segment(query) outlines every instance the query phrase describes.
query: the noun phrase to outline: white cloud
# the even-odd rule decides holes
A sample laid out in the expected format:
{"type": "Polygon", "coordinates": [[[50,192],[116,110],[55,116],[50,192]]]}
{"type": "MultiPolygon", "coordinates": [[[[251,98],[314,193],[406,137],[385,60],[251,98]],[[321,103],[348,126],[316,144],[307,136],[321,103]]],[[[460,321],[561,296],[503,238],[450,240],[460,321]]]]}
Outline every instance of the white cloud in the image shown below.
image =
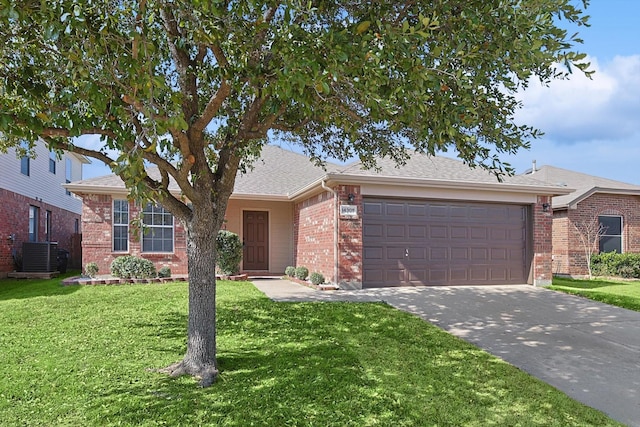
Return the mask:
{"type": "Polygon", "coordinates": [[[596,58],[591,58],[592,69],[596,71],[591,81],[578,70],[572,76],[569,80],[561,80],[552,82],[549,87],[544,87],[533,81],[528,89],[519,96],[525,106],[517,115],[517,122],[535,126],[545,132],[546,137],[561,144],[592,140],[612,140],[629,137],[640,132],[640,58],[640,54],[631,56],[618,56],[604,65],[600,65],[596,58]]]}

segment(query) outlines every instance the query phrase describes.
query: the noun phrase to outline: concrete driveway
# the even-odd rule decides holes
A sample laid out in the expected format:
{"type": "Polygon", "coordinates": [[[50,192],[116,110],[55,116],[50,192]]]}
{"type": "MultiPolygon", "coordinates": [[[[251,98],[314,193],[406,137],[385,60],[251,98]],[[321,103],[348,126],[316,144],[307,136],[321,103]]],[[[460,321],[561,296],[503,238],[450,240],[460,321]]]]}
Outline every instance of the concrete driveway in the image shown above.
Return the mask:
{"type": "Polygon", "coordinates": [[[269,297],[277,301],[383,301],[396,308],[412,313],[481,348],[561,390],[575,399],[604,412],[614,419],[631,426],[640,426],[640,313],[610,306],[585,299],[531,286],[405,288],[389,288],[355,291],[316,291],[291,282],[271,279],[252,282],[269,297]]]}

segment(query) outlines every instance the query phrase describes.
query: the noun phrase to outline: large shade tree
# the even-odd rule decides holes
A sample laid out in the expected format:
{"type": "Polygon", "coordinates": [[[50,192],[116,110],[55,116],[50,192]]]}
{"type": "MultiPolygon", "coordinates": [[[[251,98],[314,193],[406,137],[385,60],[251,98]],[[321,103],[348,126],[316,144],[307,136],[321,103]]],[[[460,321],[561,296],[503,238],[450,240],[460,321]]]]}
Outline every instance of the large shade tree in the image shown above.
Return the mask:
{"type": "Polygon", "coordinates": [[[356,156],[372,167],[377,156],[388,156],[402,163],[411,149],[430,154],[449,148],[470,165],[486,167],[499,174],[510,169],[498,157],[500,153],[512,153],[540,134],[535,128],[513,122],[519,103],[515,95],[533,78],[546,83],[566,76],[574,67],[586,72],[583,56],[575,51],[577,39],[559,25],[585,26],[584,3],[567,0],[415,0],[400,1],[232,0],[50,0],[0,1],[0,147],[4,149],[43,139],[52,150],[68,150],[102,161],[124,180],[133,197],[160,203],[186,225],[189,279],[189,314],[186,356],[166,370],[173,375],[192,374],[206,386],[216,379],[215,280],[215,242],[237,174],[270,138],[289,139],[318,161],[328,156],[342,160],[356,156]],[[75,138],[84,135],[100,135],[101,146],[92,150],[75,138]],[[182,194],[178,197],[167,190],[170,180],[178,184],[182,194]],[[146,175],[147,165],[158,166],[160,179],[146,175]]]}

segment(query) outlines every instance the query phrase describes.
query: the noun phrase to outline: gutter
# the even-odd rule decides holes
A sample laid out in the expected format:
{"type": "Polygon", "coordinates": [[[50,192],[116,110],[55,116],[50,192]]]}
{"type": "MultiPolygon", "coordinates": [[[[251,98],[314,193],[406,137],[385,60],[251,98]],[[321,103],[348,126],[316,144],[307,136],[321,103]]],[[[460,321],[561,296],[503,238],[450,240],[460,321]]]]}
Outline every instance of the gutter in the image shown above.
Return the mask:
{"type": "Polygon", "coordinates": [[[339,228],[338,219],[338,195],[336,191],[327,186],[324,179],[320,181],[320,183],[322,188],[327,191],[331,193],[334,197],[334,262],[334,275],[335,285],[339,287],[339,258],[338,254],[339,250],[339,246],[338,241],[339,233],[338,226],[339,228]]]}

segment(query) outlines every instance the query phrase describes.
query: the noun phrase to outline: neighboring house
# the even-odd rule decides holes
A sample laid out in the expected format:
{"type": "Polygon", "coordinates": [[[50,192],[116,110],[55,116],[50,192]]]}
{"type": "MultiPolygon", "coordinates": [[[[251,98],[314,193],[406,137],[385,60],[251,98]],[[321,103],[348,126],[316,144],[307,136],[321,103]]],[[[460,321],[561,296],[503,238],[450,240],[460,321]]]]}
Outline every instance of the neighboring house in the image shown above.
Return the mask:
{"type": "MultiPolygon", "coordinates": [[[[10,149],[5,153],[0,155],[0,218],[0,277],[4,277],[7,273],[15,270],[14,257],[21,256],[22,242],[57,242],[59,248],[71,251],[72,235],[80,233],[82,202],[61,185],[82,178],[82,165],[89,162],[86,157],[66,152],[59,158],[48,150],[43,142],[38,142],[34,148],[35,158],[24,157],[18,158],[14,149],[10,149]]],[[[79,266],[81,262],[78,243],[77,260],[72,260],[79,266]]]]}
{"type": "Polygon", "coordinates": [[[640,252],[640,186],[612,180],[549,166],[543,166],[532,174],[527,175],[550,184],[561,185],[575,190],[568,194],[553,197],[553,274],[575,276],[583,276],[587,274],[587,259],[578,229],[583,229],[585,225],[596,221],[602,225],[603,235],[593,247],[594,253],[615,251],[619,253],[630,252],[640,252]]]}
{"type": "MultiPolygon", "coordinates": [[[[239,175],[226,212],[226,228],[239,234],[244,244],[242,270],[251,274],[282,274],[287,266],[305,266],[344,288],[378,287],[382,286],[550,283],[552,276],[551,253],[551,196],[568,194],[569,190],[524,176],[516,176],[499,183],[495,176],[481,169],[471,169],[458,160],[415,154],[405,165],[398,167],[390,160],[379,160],[379,170],[363,170],[359,163],[343,166],[328,164],[325,169],[313,165],[305,156],[273,146],[265,146],[261,157],[245,175],[239,175]]],[[[139,255],[152,260],[158,269],[166,264],[175,273],[186,274],[185,232],[183,226],[160,207],[127,201],[127,191],[119,177],[111,175],[72,183],[65,186],[83,199],[83,263],[96,262],[105,273],[114,257],[125,254],[139,255]],[[142,234],[131,227],[130,221],[142,213],[148,231],[142,234]]]]}

